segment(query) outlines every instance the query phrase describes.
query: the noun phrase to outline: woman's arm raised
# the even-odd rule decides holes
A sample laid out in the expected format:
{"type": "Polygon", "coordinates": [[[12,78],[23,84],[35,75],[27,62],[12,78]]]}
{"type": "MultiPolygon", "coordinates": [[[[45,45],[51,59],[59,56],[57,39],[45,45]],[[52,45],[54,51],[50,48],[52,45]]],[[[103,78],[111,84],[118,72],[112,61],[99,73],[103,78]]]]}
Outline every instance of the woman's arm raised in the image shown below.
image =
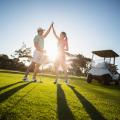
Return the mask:
{"type": "Polygon", "coordinates": [[[52,27],[54,36],[59,40],[60,39],[56,33],[56,32],[53,26],[52,27]]]}

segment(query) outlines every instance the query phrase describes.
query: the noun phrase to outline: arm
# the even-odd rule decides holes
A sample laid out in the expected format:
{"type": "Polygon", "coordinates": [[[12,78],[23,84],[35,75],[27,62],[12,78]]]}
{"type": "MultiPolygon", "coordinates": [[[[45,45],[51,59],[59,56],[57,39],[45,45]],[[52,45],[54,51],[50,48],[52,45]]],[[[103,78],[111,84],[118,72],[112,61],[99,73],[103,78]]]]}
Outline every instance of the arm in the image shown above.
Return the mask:
{"type": "Polygon", "coordinates": [[[36,43],[35,41],[34,46],[36,49],[36,50],[40,51],[41,50],[37,42],[36,43]]]}
{"type": "Polygon", "coordinates": [[[38,36],[35,36],[33,42],[34,40],[34,46],[36,50],[40,50],[38,39],[38,36]]]}
{"type": "Polygon", "coordinates": [[[54,36],[59,40],[60,39],[56,33],[56,32],[53,26],[52,27],[54,36]]]}
{"type": "Polygon", "coordinates": [[[52,26],[53,26],[53,22],[48,29],[43,36],[43,38],[46,38],[50,31],[52,26]]]}
{"type": "Polygon", "coordinates": [[[36,49],[37,50],[39,50],[38,43],[36,42],[35,41],[34,46],[36,49]]]}

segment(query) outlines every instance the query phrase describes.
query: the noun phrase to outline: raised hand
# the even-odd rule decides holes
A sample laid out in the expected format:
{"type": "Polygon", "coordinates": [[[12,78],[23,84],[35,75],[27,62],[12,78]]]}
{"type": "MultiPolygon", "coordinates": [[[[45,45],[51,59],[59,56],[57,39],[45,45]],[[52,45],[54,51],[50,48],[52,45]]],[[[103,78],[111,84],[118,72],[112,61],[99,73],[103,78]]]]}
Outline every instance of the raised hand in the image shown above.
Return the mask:
{"type": "Polygon", "coordinates": [[[53,21],[50,26],[43,36],[43,38],[46,38],[50,31],[53,25],[53,21]]]}
{"type": "Polygon", "coordinates": [[[52,22],[52,28],[54,36],[59,40],[59,39],[58,35],[57,35],[53,25],[55,24],[52,22]]]}
{"type": "Polygon", "coordinates": [[[53,29],[54,22],[53,23],[52,21],[51,26],[53,29]]]}

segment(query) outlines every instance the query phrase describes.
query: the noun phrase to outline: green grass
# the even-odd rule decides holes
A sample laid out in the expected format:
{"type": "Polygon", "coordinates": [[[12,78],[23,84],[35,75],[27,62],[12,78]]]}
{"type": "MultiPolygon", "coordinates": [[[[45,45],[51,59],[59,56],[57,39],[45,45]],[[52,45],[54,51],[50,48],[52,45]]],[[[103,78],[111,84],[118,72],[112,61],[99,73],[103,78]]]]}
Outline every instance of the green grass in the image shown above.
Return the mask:
{"type": "MultiPolygon", "coordinates": [[[[61,80],[57,85],[53,85],[54,77],[48,77],[42,76],[41,78],[43,82],[44,83],[34,83],[30,82],[26,83],[22,81],[23,74],[16,73],[12,72],[10,73],[4,71],[0,72],[0,120],[92,120],[105,120],[103,119],[112,120],[120,120],[120,86],[105,86],[94,82],[91,84],[86,83],[85,80],[80,79],[73,77],[72,77],[70,81],[72,85],[68,86],[61,80]]],[[[40,77],[39,75],[38,78],[40,77]]]]}

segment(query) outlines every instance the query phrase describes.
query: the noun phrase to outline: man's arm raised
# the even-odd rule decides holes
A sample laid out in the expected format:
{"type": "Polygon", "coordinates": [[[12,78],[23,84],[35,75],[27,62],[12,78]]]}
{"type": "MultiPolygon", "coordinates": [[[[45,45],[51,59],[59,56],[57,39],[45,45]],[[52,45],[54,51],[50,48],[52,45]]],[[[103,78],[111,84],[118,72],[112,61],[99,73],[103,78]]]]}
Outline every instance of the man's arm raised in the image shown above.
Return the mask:
{"type": "Polygon", "coordinates": [[[43,38],[46,38],[50,31],[52,26],[53,26],[53,24],[52,22],[50,26],[43,36],[43,38]]]}

